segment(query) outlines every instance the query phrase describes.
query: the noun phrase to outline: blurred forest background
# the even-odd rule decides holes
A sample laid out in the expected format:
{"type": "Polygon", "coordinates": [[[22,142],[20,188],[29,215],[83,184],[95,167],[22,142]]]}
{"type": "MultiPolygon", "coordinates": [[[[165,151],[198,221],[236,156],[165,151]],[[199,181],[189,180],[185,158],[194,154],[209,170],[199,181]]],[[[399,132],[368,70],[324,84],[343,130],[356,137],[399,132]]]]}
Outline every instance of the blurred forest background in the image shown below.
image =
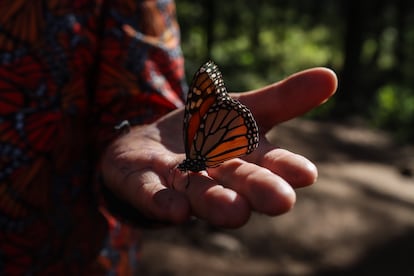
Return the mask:
{"type": "Polygon", "coordinates": [[[220,66],[226,85],[230,91],[242,91],[256,88],[272,83],[300,70],[318,66],[325,66],[334,70],[339,76],[339,87],[337,95],[326,105],[307,115],[313,118],[328,120],[364,119],[369,125],[391,131],[400,142],[410,142],[414,137],[414,80],[413,76],[414,63],[414,2],[402,0],[369,0],[365,1],[353,0],[332,1],[328,0],[311,1],[305,0],[254,1],[240,0],[225,1],[217,0],[204,0],[200,1],[178,0],[177,7],[179,22],[181,26],[183,48],[189,80],[200,65],[208,59],[214,60],[220,66]]]}
{"type": "Polygon", "coordinates": [[[348,275],[414,275],[412,256],[414,249],[414,101],[414,50],[414,2],[399,0],[342,0],[338,1],[318,0],[229,0],[176,0],[179,22],[182,29],[182,38],[188,81],[206,59],[213,59],[220,67],[229,91],[242,91],[257,88],[280,80],[295,72],[312,67],[325,66],[333,69],[339,76],[339,90],[331,100],[302,118],[291,120],[269,131],[266,137],[274,144],[305,156],[318,166],[318,182],[311,187],[297,190],[297,201],[294,208],[286,215],[273,217],[253,213],[249,222],[239,229],[218,229],[200,220],[192,221],[185,225],[163,229],[144,231],[140,270],[142,275],[198,275],[202,276],[233,275],[241,276],[252,275],[268,276],[273,275],[327,276],[348,275]]]}

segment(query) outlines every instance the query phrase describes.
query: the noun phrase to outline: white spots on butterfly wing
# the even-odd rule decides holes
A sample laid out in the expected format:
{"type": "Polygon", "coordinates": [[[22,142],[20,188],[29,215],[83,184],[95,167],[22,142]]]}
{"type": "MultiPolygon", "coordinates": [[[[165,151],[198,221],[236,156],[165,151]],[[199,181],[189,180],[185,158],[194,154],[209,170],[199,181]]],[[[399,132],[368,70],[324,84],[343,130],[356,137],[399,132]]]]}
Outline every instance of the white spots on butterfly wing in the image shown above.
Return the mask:
{"type": "MultiPolygon", "coordinates": [[[[191,145],[192,150],[186,151],[189,154],[180,166],[180,169],[199,171],[205,169],[206,164],[213,165],[218,165],[220,162],[208,159],[208,152],[219,146],[221,139],[232,139],[231,136],[226,136],[219,134],[223,132],[236,133],[242,129],[238,127],[244,125],[242,132],[236,135],[244,135],[247,148],[245,152],[247,154],[257,148],[259,138],[257,125],[249,109],[229,96],[225,87],[221,73],[213,62],[209,61],[201,67],[195,75],[192,88],[187,98],[186,111],[184,122],[184,127],[186,128],[195,112],[203,116],[200,119],[200,124],[194,134],[190,143],[185,145],[191,145]],[[204,100],[210,97],[214,92],[215,101],[204,114],[200,114],[200,110],[204,100]],[[235,116],[234,119],[225,117],[230,116],[235,116]],[[209,122],[207,118],[214,121],[209,122]],[[225,116],[222,114],[229,114],[225,116]]],[[[236,149],[229,148],[227,152],[231,152],[236,149]]]]}

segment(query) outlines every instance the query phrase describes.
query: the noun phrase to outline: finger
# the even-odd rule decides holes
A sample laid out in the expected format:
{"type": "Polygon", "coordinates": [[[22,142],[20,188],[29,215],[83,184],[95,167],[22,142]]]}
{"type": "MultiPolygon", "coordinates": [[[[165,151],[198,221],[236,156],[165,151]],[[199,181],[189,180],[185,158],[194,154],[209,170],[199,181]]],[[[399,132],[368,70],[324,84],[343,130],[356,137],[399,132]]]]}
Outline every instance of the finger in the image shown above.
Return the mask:
{"type": "Polygon", "coordinates": [[[240,101],[247,105],[251,110],[257,122],[261,127],[260,131],[263,133],[267,132],[270,128],[279,123],[301,115],[324,102],[335,93],[337,86],[337,79],[334,72],[326,68],[315,68],[306,70],[293,75],[282,81],[248,93],[236,94],[240,101]]]}
{"type": "Polygon", "coordinates": [[[198,217],[207,221],[216,226],[230,228],[240,227],[246,223],[250,216],[250,208],[248,203],[244,198],[234,191],[220,185],[213,179],[200,173],[196,173],[188,172],[188,176],[182,177],[180,183],[176,183],[175,187],[184,192],[187,196],[190,202],[193,214],[198,217]]]}
{"type": "Polygon", "coordinates": [[[276,174],[280,176],[290,184],[294,188],[299,188],[311,185],[311,184],[315,183],[318,175],[317,169],[315,165],[307,159],[301,155],[295,154],[283,149],[277,148],[270,151],[262,157],[261,166],[267,168],[276,174]]]}
{"type": "Polygon", "coordinates": [[[268,169],[281,177],[294,188],[298,188],[308,186],[312,184],[316,181],[318,174],[316,166],[310,161],[304,157],[273,145],[267,140],[265,136],[261,136],[259,147],[249,155],[243,157],[242,159],[268,169]]]}
{"type": "Polygon", "coordinates": [[[209,169],[209,174],[221,184],[226,187],[236,191],[244,196],[248,201],[254,210],[269,215],[278,215],[286,212],[292,208],[296,199],[295,193],[291,186],[281,177],[264,168],[263,168],[251,163],[245,162],[239,159],[233,159],[233,160],[226,162],[221,166],[213,169],[209,169]]]}
{"type": "Polygon", "coordinates": [[[298,154],[296,154],[284,149],[276,147],[271,144],[263,137],[260,142],[260,146],[252,153],[245,158],[246,160],[268,169],[281,177],[294,188],[298,188],[308,186],[312,184],[316,181],[318,174],[316,166],[310,161],[304,157],[298,154]]]}

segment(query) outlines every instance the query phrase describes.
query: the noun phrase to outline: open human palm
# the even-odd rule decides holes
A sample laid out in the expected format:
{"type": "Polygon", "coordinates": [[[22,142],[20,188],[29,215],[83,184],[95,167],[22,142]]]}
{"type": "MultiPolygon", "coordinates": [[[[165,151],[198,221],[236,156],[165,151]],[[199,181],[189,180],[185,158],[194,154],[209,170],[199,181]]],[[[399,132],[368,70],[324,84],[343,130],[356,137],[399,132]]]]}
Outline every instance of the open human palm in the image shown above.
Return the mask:
{"type": "Polygon", "coordinates": [[[271,215],[282,214],[292,208],[297,198],[293,189],[310,185],[316,181],[317,171],[316,166],[304,157],[270,144],[265,137],[266,132],[279,123],[301,115],[324,102],[335,92],[337,85],[336,75],[330,70],[323,68],[313,68],[293,75],[282,81],[257,90],[238,94],[231,94],[250,109],[257,122],[261,136],[259,147],[249,155],[227,161],[217,167],[208,169],[206,173],[184,173],[177,169],[177,165],[185,159],[183,139],[183,109],[173,111],[152,124],[132,127],[130,132],[120,136],[109,145],[101,159],[101,172],[105,185],[120,198],[135,207],[137,212],[153,220],[174,223],[185,222],[191,215],[203,219],[214,225],[224,227],[238,227],[245,224],[253,211],[271,215]]]}

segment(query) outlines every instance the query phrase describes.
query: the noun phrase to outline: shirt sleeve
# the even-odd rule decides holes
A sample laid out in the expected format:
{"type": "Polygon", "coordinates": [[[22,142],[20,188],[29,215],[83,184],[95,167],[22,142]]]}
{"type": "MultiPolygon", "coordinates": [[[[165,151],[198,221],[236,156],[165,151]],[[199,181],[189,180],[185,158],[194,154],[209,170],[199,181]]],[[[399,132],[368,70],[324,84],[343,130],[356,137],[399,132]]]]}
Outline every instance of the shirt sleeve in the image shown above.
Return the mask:
{"type": "Polygon", "coordinates": [[[134,124],[148,124],[170,111],[182,106],[185,91],[184,64],[180,46],[179,30],[175,16],[175,8],[173,0],[121,1],[28,1],[18,0],[2,2],[0,10],[0,264],[0,274],[28,274],[57,271],[68,273],[82,269],[96,257],[106,236],[108,227],[99,210],[99,198],[93,192],[95,166],[101,152],[114,137],[113,127],[125,119],[134,124]],[[74,269],[64,270],[69,262],[74,269]]]}
{"type": "Polygon", "coordinates": [[[170,111],[183,105],[183,100],[186,87],[184,77],[184,62],[180,46],[180,35],[175,13],[175,6],[173,1],[137,1],[127,6],[123,1],[112,1],[105,13],[102,28],[98,32],[101,36],[97,48],[98,54],[96,75],[92,81],[94,94],[91,96],[94,108],[94,117],[96,138],[98,149],[102,148],[113,135],[113,127],[123,121],[128,120],[132,125],[149,123],[170,111]]]}

